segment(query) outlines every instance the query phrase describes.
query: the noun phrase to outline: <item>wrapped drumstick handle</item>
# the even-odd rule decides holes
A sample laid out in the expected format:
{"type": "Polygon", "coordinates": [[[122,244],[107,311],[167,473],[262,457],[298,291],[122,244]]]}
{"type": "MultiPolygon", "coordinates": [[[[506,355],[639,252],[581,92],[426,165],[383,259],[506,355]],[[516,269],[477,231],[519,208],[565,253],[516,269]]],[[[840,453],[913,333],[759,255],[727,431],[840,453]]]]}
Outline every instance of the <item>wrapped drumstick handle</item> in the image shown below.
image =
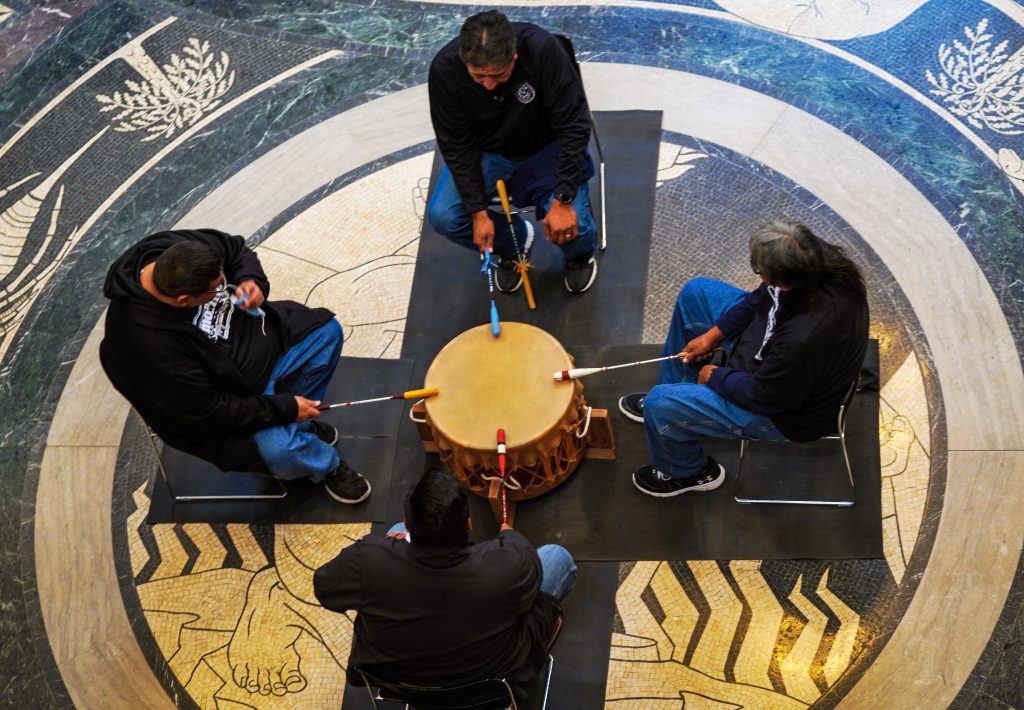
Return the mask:
{"type": "Polygon", "coordinates": [[[506,472],[506,440],[504,428],[497,429],[497,448],[499,464],[499,468],[502,484],[502,508],[503,526],[507,524],[508,517],[507,514],[507,506],[506,489],[504,483],[506,472]]]}
{"type": "Polygon", "coordinates": [[[382,397],[317,406],[317,409],[322,411],[337,408],[355,405],[398,399],[413,399],[430,397],[438,394],[439,388],[426,388],[407,391],[382,397]]]}
{"type": "MultiPolygon", "coordinates": [[[[565,381],[574,379],[604,371],[658,362],[680,358],[688,357],[690,354],[685,351],[673,355],[646,360],[608,366],[585,368],[576,368],[553,372],[553,378],[557,381],[565,381]]],[[[722,348],[716,348],[710,352],[722,351],[722,348]]]]}

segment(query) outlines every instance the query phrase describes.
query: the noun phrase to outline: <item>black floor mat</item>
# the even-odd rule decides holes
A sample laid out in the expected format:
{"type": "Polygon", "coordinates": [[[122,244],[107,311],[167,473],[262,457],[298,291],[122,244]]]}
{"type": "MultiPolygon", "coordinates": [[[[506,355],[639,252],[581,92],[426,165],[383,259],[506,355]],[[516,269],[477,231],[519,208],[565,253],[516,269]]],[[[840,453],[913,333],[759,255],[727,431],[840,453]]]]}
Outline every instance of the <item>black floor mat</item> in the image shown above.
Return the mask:
{"type": "MultiPolygon", "coordinates": [[[[583,379],[588,405],[609,409],[617,442],[616,461],[585,460],[566,482],[544,496],[519,503],[515,526],[537,545],[555,541],[565,547],[579,560],[798,559],[882,558],[878,432],[878,391],[864,391],[855,395],[848,420],[847,436],[856,486],[856,505],[850,508],[816,507],[796,505],[740,505],[733,500],[733,485],[739,454],[738,441],[706,440],[705,449],[725,466],[728,479],[717,491],[660,499],[642,494],[633,487],[630,474],[639,466],[649,463],[643,426],[625,418],[617,408],[618,397],[626,393],[646,391],[658,381],[656,364],[610,371],[583,379]]],[[[611,346],[595,351],[593,358],[577,358],[579,367],[614,364],[660,356],[660,345],[611,346]]],[[[485,500],[473,500],[473,513],[482,537],[492,531],[494,524],[485,500]]],[[[877,349],[871,348],[867,365],[877,374],[877,349]]],[[[832,461],[842,467],[841,454],[836,446],[832,461]]]]}
{"type": "MultiPolygon", "coordinates": [[[[358,505],[344,505],[329,498],[322,484],[313,484],[306,479],[285,483],[288,493],[284,499],[269,500],[176,502],[161,477],[156,478],[148,521],[152,523],[180,522],[243,523],[334,523],[384,521],[400,422],[406,410],[404,402],[390,401],[337,409],[323,413],[322,420],[338,428],[341,436],[338,447],[343,458],[370,481],[374,491],[369,499],[358,505]]],[[[414,362],[406,359],[392,360],[343,357],[329,386],[325,404],[386,395],[408,389],[414,362]]],[[[204,495],[246,492],[275,492],[277,483],[267,478],[248,474],[225,474],[202,460],[166,446],[161,457],[177,495],[204,495]]]]}

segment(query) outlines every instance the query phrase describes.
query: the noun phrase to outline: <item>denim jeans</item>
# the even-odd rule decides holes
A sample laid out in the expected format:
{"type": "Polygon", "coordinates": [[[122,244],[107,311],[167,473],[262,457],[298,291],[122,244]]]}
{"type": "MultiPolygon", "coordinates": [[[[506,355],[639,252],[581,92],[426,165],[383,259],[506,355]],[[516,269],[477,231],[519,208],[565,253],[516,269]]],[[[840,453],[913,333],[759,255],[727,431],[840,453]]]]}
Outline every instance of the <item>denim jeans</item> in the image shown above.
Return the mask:
{"type": "MultiPolygon", "coordinates": [[[[314,400],[322,400],[339,360],[343,342],[342,327],[332,318],[285,352],[278,360],[263,394],[276,394],[278,383],[287,382],[287,392],[314,400]]],[[[310,420],[301,423],[295,422],[258,431],[254,436],[260,454],[274,477],[288,480],[307,477],[318,483],[339,466],[340,458],[335,448],[322,441],[313,431],[310,420]]]]}
{"type": "MultiPolygon", "coordinates": [[[[785,439],[768,417],[748,411],[730,401],[707,386],[695,384],[702,364],[687,364],[679,360],[662,362],[658,384],[644,398],[643,414],[649,454],[654,468],[664,473],[681,478],[697,476],[707,461],[699,441],[702,436],[729,439],[764,439],[778,441],[785,439]]],[[[687,282],[677,299],[663,355],[679,353],[689,341],[710,329],[718,318],[741,299],[745,293],[740,289],[712,279],[700,278],[687,282]]],[[[736,341],[730,340],[723,344],[727,354],[731,353],[736,341]]]]}
{"type": "MultiPolygon", "coordinates": [[[[466,212],[451,172],[445,164],[442,169],[433,193],[427,206],[427,219],[433,229],[457,244],[475,251],[477,248],[472,239],[472,218],[466,212]]],[[[578,238],[559,246],[563,253],[563,261],[585,260],[595,252],[597,228],[589,209],[589,186],[585,183],[580,186],[572,204],[577,216],[578,226],[578,238]]],[[[509,180],[520,164],[516,161],[498,154],[482,153],[482,169],[485,188],[488,199],[492,199],[497,194],[495,184],[498,179],[509,180]]],[[[515,258],[516,252],[507,220],[503,214],[488,210],[495,227],[494,253],[505,259],[515,258]]],[[[514,228],[519,248],[525,248],[526,227],[524,219],[519,215],[513,215],[514,228]]],[[[544,213],[548,212],[554,195],[548,193],[542,205],[532,205],[544,213]]],[[[530,206],[517,203],[518,207],[530,206]]]]}
{"type": "MultiPolygon", "coordinates": [[[[559,602],[563,602],[573,588],[577,571],[577,567],[570,553],[563,547],[551,544],[542,546],[536,550],[542,566],[542,581],[540,589],[556,598],[559,602]]],[[[387,535],[394,533],[406,533],[407,529],[403,521],[394,525],[388,530],[387,535]]]]}

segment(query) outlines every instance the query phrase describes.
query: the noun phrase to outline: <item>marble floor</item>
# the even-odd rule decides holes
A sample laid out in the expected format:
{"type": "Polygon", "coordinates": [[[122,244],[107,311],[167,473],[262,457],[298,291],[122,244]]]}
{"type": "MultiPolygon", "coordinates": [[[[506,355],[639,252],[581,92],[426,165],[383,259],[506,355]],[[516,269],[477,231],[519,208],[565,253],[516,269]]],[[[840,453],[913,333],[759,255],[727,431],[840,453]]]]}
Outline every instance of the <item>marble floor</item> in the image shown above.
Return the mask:
{"type": "MultiPolygon", "coordinates": [[[[659,109],[662,128],[643,325],[644,342],[661,342],[678,285],[699,274],[750,285],[742,238],[761,218],[784,215],[804,220],[827,240],[843,244],[866,269],[871,293],[872,331],[881,348],[880,412],[883,558],[863,560],[628,560],[580,565],[581,589],[611,579],[607,603],[585,622],[608,628],[596,662],[577,669],[555,697],[564,708],[1024,708],[1024,377],[1021,359],[1024,331],[1024,8],[1011,0],[567,0],[505,7],[507,14],[572,36],[593,110],[659,109]]],[[[345,327],[345,356],[395,359],[401,355],[434,147],[424,87],[429,60],[478,6],[462,2],[278,0],[0,0],[0,644],[0,705],[21,708],[306,708],[365,707],[344,687],[352,620],[300,601],[311,569],[369,531],[371,521],[333,525],[146,524],[153,462],[143,432],[99,368],[105,267],[144,234],[174,226],[215,227],[248,238],[281,297],[332,308],[345,327]],[[241,666],[278,669],[293,679],[282,696],[252,694],[234,683],[241,666]]]]}

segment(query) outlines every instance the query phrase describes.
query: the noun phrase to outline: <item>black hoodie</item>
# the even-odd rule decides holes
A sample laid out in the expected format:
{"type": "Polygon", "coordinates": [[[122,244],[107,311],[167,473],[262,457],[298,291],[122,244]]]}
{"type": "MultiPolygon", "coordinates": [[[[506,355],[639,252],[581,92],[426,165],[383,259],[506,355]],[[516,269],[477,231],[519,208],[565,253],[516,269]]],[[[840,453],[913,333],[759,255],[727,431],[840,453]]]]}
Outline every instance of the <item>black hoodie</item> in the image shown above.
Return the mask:
{"type": "Polygon", "coordinates": [[[276,361],[282,353],[334,316],[324,308],[312,309],[292,301],[264,302],[265,322],[223,302],[220,308],[181,308],[162,303],[143,289],[138,278],[142,267],[156,260],[170,245],[183,240],[201,241],[214,249],[221,258],[227,282],[236,285],[252,278],[269,297],[269,284],[257,258],[240,237],[207,229],[160,232],[147,237],[126,251],[110,267],[102,290],[110,301],[100,351],[101,362],[114,387],[129,400],[147,422],[168,444],[211,462],[224,470],[265,470],[252,436],[255,431],[296,421],[297,407],[293,394],[262,394],[276,361]],[[218,337],[209,335],[196,324],[201,315],[215,315],[220,317],[218,337]]]}

